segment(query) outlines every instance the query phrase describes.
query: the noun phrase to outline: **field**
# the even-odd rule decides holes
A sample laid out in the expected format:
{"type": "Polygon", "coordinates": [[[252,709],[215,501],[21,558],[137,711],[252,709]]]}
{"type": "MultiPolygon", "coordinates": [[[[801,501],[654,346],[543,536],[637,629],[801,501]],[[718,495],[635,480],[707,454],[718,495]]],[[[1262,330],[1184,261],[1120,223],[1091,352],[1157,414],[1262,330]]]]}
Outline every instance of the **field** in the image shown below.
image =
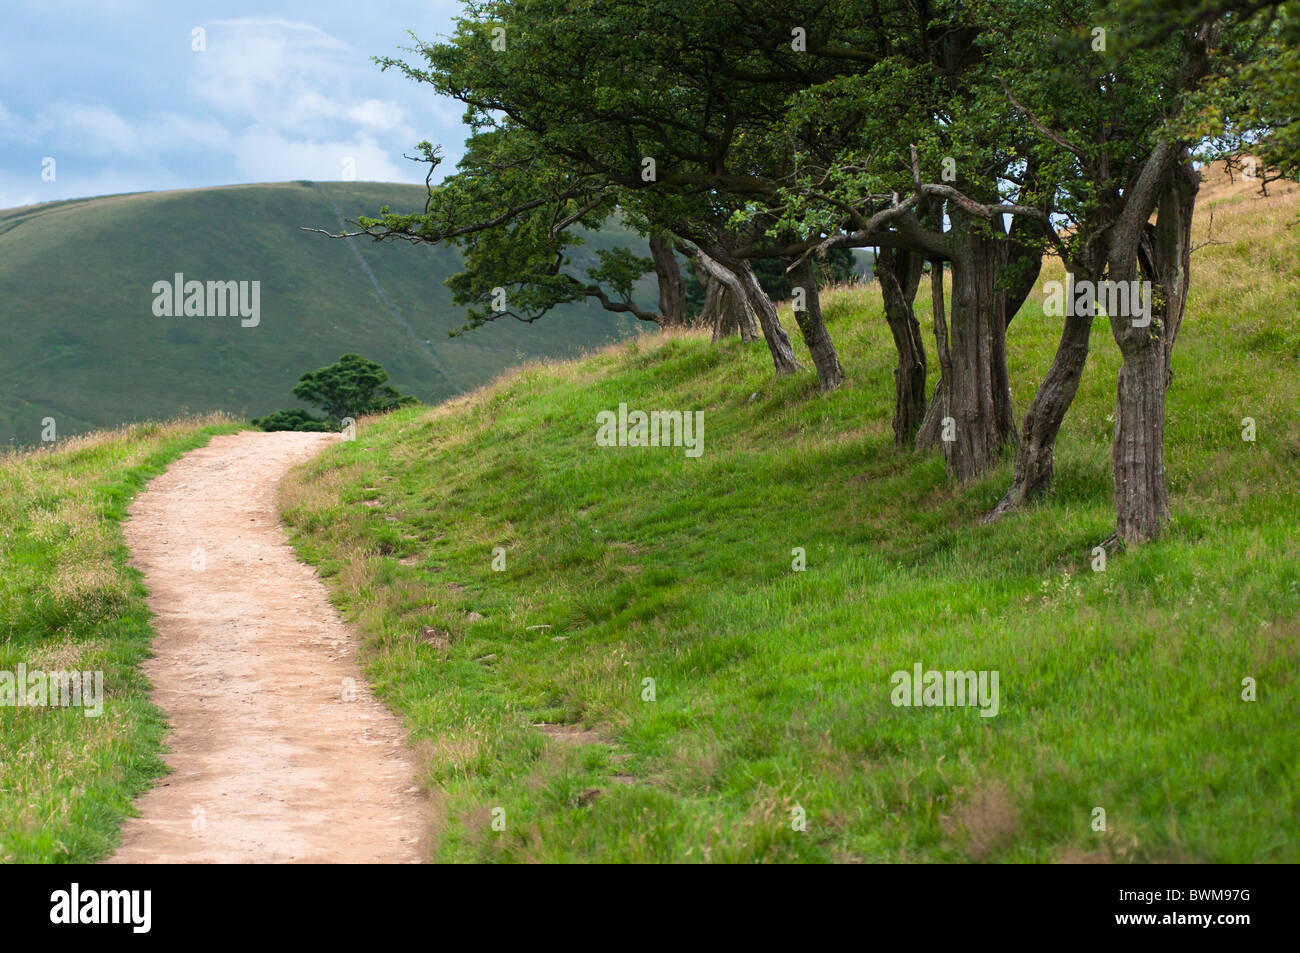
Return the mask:
{"type": "MultiPolygon", "coordinates": [[[[949,481],[939,456],[894,453],[890,428],[893,352],[875,285],[829,289],[822,302],[849,379],[837,393],[819,395],[812,372],[776,380],[763,342],[714,344],[696,331],[641,335],[570,360],[535,361],[463,396],[362,421],[358,434],[297,469],[281,489],[282,510],[300,556],[319,567],[341,612],[361,627],[374,688],[410,729],[436,813],[434,858],[446,861],[883,861],[1296,862],[1300,740],[1294,730],[1300,601],[1300,424],[1295,413],[1300,327],[1293,305],[1300,275],[1297,186],[1260,197],[1213,177],[1203,189],[1190,306],[1176,352],[1166,443],[1174,519],[1162,540],[1096,562],[1093,547],[1112,531],[1110,448],[1117,355],[1104,318],[1097,323],[1086,375],[1058,446],[1055,488],[1047,499],[990,526],[980,522],[1010,481],[1011,462],[964,488],[949,481]],[[597,446],[597,415],[623,403],[634,409],[703,411],[703,450],[597,446]],[[892,673],[923,669],[998,672],[997,708],[894,706],[892,673]]],[[[244,424],[218,416],[108,430],[0,458],[0,669],[103,670],[106,702],[101,718],[70,708],[0,707],[0,861],[92,861],[110,853],[133,798],[163,774],[164,724],[139,667],[153,638],[139,574],[129,567],[119,525],[134,493],[183,453],[244,424]]],[[[1050,360],[1060,327],[1032,298],[1008,336],[1014,399],[1022,413],[1050,360]]],[[[1062,276],[1049,261],[1042,282],[1062,276]]]]}
{"type": "MultiPolygon", "coordinates": [[[[849,381],[822,397],[811,374],[776,380],[763,343],[714,345],[694,332],[641,337],[568,363],[537,362],[465,397],[364,422],[357,437],[303,466],[282,492],[298,551],[328,577],[338,606],[370,636],[369,674],[415,734],[440,811],[437,858],[449,861],[1298,861],[1297,633],[1300,616],[1300,425],[1294,407],[1300,344],[1295,186],[1257,200],[1248,189],[1211,181],[1201,202],[1191,297],[1176,355],[1165,438],[1174,520],[1162,540],[1093,565],[1093,547],[1113,530],[1110,454],[1118,357],[1104,318],[1097,322],[1086,374],[1058,445],[1055,488],[1048,499],[991,526],[980,522],[1010,482],[1011,461],[973,485],[954,486],[937,457],[892,452],[892,349],[875,286],[829,291],[823,302],[849,381]],[[596,447],[596,415],[624,403],[641,409],[704,411],[704,451],[697,459],[676,448],[596,447]],[[926,669],[998,671],[1001,709],[894,707],[889,676],[920,662],[926,669]],[[1243,440],[1244,417],[1256,422],[1255,440],[1243,440]]],[[[1052,356],[1061,325],[1032,297],[1010,329],[1010,373],[1020,414],[1052,356]]]]}

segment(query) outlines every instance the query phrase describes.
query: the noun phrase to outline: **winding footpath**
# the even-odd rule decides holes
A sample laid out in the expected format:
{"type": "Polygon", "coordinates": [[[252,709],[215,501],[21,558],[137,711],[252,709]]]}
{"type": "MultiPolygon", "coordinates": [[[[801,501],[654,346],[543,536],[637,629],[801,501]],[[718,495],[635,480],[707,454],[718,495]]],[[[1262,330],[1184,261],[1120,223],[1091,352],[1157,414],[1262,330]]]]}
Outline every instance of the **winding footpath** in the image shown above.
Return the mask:
{"type": "Polygon", "coordinates": [[[190,452],[152,481],[134,501],[124,530],[134,565],[144,573],[157,636],[144,668],[154,687],[153,699],[168,717],[169,773],[135,803],[141,815],[125,822],[123,843],[109,863],[416,862],[425,859],[428,803],[415,784],[416,760],[398,720],[371,693],[356,660],[358,635],[338,617],[315,570],[297,560],[280,524],[276,504],[277,486],[286,472],[338,438],[330,434],[245,432],[213,438],[206,447],[190,452]]]}

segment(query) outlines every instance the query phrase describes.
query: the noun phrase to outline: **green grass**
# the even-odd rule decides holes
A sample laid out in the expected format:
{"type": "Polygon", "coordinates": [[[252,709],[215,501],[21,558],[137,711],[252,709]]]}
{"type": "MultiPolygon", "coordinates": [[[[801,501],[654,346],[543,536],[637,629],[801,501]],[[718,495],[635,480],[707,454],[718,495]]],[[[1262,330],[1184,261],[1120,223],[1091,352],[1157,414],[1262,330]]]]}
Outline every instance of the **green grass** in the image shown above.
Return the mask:
{"type": "Polygon", "coordinates": [[[89,862],[105,856],[117,842],[119,824],[131,811],[131,800],[166,770],[160,758],[164,726],[160,712],[151,704],[140,663],[147,656],[152,632],[139,573],[129,567],[120,527],[130,500],[146,481],[183,453],[206,443],[210,436],[241,429],[227,420],[216,418],[139,425],[59,442],[55,449],[0,456],[0,671],[15,672],[21,663],[30,671],[103,671],[103,712],[94,718],[78,708],[0,706],[0,862],[89,862]]]}
{"type": "MultiPolygon", "coordinates": [[[[682,334],[640,339],[568,364],[533,365],[471,396],[366,422],[357,437],[298,469],[282,500],[300,552],[326,575],[338,606],[368,634],[368,670],[384,698],[404,716],[422,750],[427,784],[441,793],[437,856],[446,861],[1296,861],[1300,738],[1295,731],[1300,605],[1300,425],[1294,412],[1300,337],[1294,303],[1300,277],[1291,201],[1232,204],[1215,217],[1215,244],[1199,251],[1167,409],[1167,459],[1175,520],[1161,541],[1111,556],[1105,572],[1091,571],[1091,548],[1113,530],[1109,448],[1118,353],[1101,319],[1083,383],[1059,441],[1055,488],[1046,500],[989,527],[979,522],[1009,484],[1011,464],[964,488],[948,481],[940,458],[892,452],[892,349],[875,288],[827,293],[823,303],[849,379],[838,393],[818,395],[812,373],[774,380],[765,347],[682,334]],[[983,719],[976,708],[901,708],[890,705],[890,674],[920,661],[926,668],[1000,671],[1001,714],[983,719]],[[596,414],[623,402],[634,408],[704,410],[705,451],[595,447],[596,414]],[[441,652],[421,636],[426,626],[449,633],[452,647],[441,652]],[[807,571],[791,572],[793,547],[807,549],[807,571]],[[1241,440],[1242,417],[1257,420],[1257,442],[1241,440]],[[1244,677],[1258,681],[1258,701],[1241,700],[1244,677]],[[1107,831],[1091,830],[1093,808],[1106,809],[1107,831]],[[506,571],[492,571],[495,546],[506,548],[506,571]],[[795,807],[807,812],[807,831],[792,829],[795,807]]],[[[1019,414],[1050,362],[1061,326],[1031,302],[1010,328],[1010,370],[1019,414]]]]}
{"type": "MultiPolygon", "coordinates": [[[[506,319],[454,340],[446,335],[466,319],[442,281],[461,268],[457,250],[337,241],[299,230],[301,225],[340,231],[337,211],[347,220],[389,204],[398,212],[423,208],[424,187],[374,183],[314,183],[292,182],[100,197],[0,211],[0,324],[6,328],[7,346],[0,355],[0,443],[39,444],[43,418],[54,417],[63,436],[131,421],[223,410],[245,419],[298,404],[290,394],[300,375],[355,351],[383,364],[401,389],[429,403],[486,383],[505,368],[529,357],[556,358],[635,333],[641,321],[604,312],[595,304],[562,307],[532,326],[506,319]],[[196,280],[260,280],[261,324],[244,329],[236,318],[162,318],[152,315],[154,281],[170,281],[176,271],[196,280]],[[404,328],[379,298],[376,281],[411,330],[404,328]],[[427,341],[435,359],[427,357],[415,339],[427,341]]],[[[577,274],[595,262],[595,249],[627,245],[645,255],[644,242],[613,222],[573,255],[577,274]]],[[[658,292],[650,275],[638,287],[642,304],[653,302],[658,292]]]]}

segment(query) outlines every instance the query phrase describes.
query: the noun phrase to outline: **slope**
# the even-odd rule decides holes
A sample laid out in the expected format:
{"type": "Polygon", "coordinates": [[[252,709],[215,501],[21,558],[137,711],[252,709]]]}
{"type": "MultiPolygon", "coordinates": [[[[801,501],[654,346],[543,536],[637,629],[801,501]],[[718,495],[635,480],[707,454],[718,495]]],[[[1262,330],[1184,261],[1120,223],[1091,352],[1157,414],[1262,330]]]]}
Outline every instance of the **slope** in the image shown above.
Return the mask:
{"type": "MultiPolygon", "coordinates": [[[[246,418],[295,404],[289,392],[300,375],[355,350],[385,365],[399,387],[429,402],[478,386],[523,358],[573,356],[585,348],[637,333],[636,322],[584,305],[565,308],[530,326],[508,320],[454,340],[446,334],[465,320],[441,281],[460,268],[455,250],[335,241],[299,230],[302,225],[338,231],[340,222],[389,204],[398,210],[418,209],[424,201],[423,187],[370,183],[296,182],[124,195],[53,203],[0,212],[0,433],[0,440],[29,444],[39,441],[44,417],[53,417],[60,435],[136,420],[221,409],[246,418]],[[242,328],[238,318],[154,317],[152,285],[179,272],[189,279],[261,281],[260,324],[242,328]]],[[[597,248],[641,242],[614,225],[575,254],[575,268],[584,269],[597,248]]],[[[654,301],[653,281],[644,280],[640,294],[648,303],[654,301]]]]}
{"type": "MultiPolygon", "coordinates": [[[[891,451],[892,348],[876,287],[828,293],[824,307],[849,377],[840,392],[818,395],[812,374],[774,380],[763,343],[714,345],[692,332],[644,337],[565,366],[535,365],[435,409],[413,408],[365,423],[358,436],[299,469],[283,500],[301,553],[329,576],[338,605],[371,635],[371,677],[426,747],[426,779],[445,805],[438,850],[442,860],[563,861],[1296,861],[1300,742],[1293,725],[1300,665],[1300,427],[1294,403],[1300,348],[1296,186],[1274,186],[1268,198],[1210,183],[1197,219],[1195,269],[1169,397],[1167,456],[1174,520],[1164,539],[1093,567],[1093,546],[1113,528],[1110,448],[1118,357],[1104,319],[1099,321],[1084,380],[1060,438],[1055,489],[1045,501],[990,527],[979,522],[1009,483],[1011,464],[963,489],[947,481],[941,459],[891,451]],[[597,414],[623,403],[640,410],[703,410],[704,450],[597,446],[597,414]],[[925,669],[1000,673],[998,708],[894,706],[892,674],[925,669]],[[1243,439],[1243,417],[1256,422],[1255,440],[1243,439]]],[[[1008,343],[1016,409],[1023,411],[1053,356],[1061,320],[1042,314],[1040,295],[1017,317],[1008,343]]],[[[1061,278],[1060,264],[1047,262],[1042,281],[1061,278]]]]}

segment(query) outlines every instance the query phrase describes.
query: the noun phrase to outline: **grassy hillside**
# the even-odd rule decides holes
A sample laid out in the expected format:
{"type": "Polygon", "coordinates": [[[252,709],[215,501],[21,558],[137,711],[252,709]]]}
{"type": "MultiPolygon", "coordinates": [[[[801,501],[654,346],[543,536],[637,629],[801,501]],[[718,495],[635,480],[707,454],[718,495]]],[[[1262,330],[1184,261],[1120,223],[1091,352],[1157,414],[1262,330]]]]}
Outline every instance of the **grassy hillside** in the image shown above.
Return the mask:
{"type": "MultiPolygon", "coordinates": [[[[384,364],[399,387],[429,402],[481,385],[525,357],[573,356],[584,346],[628,336],[639,322],[585,305],[567,307],[530,326],[508,319],[453,341],[445,333],[464,323],[463,309],[454,307],[443,279],[460,269],[455,250],[336,241],[299,230],[302,225],[340,231],[342,222],[387,204],[401,212],[423,208],[424,188],[389,184],[297,182],[124,195],[44,204],[0,212],[0,321],[7,345],[0,357],[0,441],[30,444],[39,441],[43,417],[54,417],[61,435],[124,422],[220,409],[247,418],[296,404],[289,392],[299,376],[353,350],[384,364]],[[261,324],[244,329],[237,318],[154,317],[152,283],[170,279],[177,271],[192,280],[261,280],[261,324]]],[[[590,238],[574,259],[579,272],[594,262],[594,249],[626,243],[644,255],[643,242],[617,226],[590,238]]],[[[657,298],[652,278],[642,280],[641,296],[647,305],[657,298]]]]}
{"type": "MultiPolygon", "coordinates": [[[[369,673],[420,740],[429,784],[442,792],[441,860],[828,861],[1300,861],[1300,738],[1294,730],[1300,663],[1300,427],[1294,403],[1300,358],[1295,187],[1263,200],[1214,184],[1198,210],[1198,243],[1214,210],[1214,243],[1199,250],[1169,398],[1167,460],[1175,520],[1165,538],[1091,569],[1091,548],[1112,531],[1110,444],[1118,353],[1102,318],[1085,376],[1060,440],[1055,489],[1048,500],[989,527],[979,521],[1009,483],[1011,465],[964,489],[950,483],[938,458],[891,451],[892,348],[876,288],[830,292],[823,303],[849,379],[838,393],[819,396],[811,373],[776,381],[763,343],[714,345],[691,333],[639,338],[567,364],[535,364],[469,396],[367,422],[357,436],[300,469],[283,497],[300,552],[327,573],[339,606],[370,635],[369,673]],[[678,448],[598,448],[595,415],[623,403],[643,409],[704,411],[704,454],[691,460],[678,448]],[[999,671],[1000,713],[987,719],[976,709],[891,706],[891,672],[924,668],[999,671]],[[792,572],[793,548],[806,549],[807,571],[792,572]],[[1257,421],[1257,441],[1242,441],[1245,416],[1257,421]],[[1241,700],[1246,677],[1257,680],[1257,701],[1241,700]],[[1106,810],[1107,831],[1092,828],[1096,807],[1106,810]],[[492,569],[496,546],[506,549],[505,571],[492,569]],[[807,813],[807,831],[793,830],[797,807],[807,813]]],[[[1010,329],[1010,371],[1020,414],[1053,356],[1061,321],[1041,314],[1041,301],[1029,303],[1010,329]]]]}
{"type": "Polygon", "coordinates": [[[98,717],[88,717],[82,708],[0,706],[0,862],[86,862],[103,856],[116,841],[119,823],[130,809],[131,800],[165,770],[159,756],[164,725],[139,667],[148,652],[152,632],[139,573],[129,568],[119,524],[134,493],[182,453],[205,443],[212,434],[241,429],[225,418],[143,424],[59,442],[59,449],[0,456],[0,672],[16,673],[22,663],[28,672],[102,671],[104,703],[98,717]]]}

